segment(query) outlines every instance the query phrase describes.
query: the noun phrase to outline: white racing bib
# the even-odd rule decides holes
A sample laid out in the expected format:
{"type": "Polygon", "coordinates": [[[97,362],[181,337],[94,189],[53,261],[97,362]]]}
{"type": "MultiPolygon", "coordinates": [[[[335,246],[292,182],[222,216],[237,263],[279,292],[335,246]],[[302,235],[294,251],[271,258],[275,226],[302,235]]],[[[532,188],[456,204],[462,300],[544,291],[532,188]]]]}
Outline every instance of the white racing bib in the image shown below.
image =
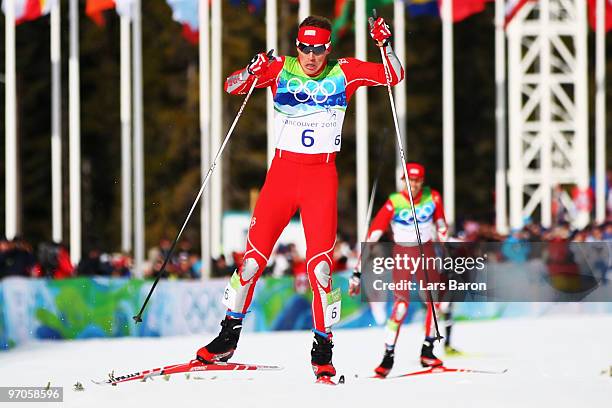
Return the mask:
{"type": "Polygon", "coordinates": [[[341,315],[341,293],[340,288],[337,288],[332,291],[326,295],[327,302],[327,306],[325,312],[325,327],[330,327],[334,324],[340,321],[341,315]]]}
{"type": "Polygon", "coordinates": [[[329,153],[340,151],[342,138],[341,137],[342,124],[344,119],[344,111],[330,109],[330,112],[318,112],[302,118],[293,118],[285,116],[275,112],[275,133],[277,136],[276,145],[278,149],[301,153],[307,153],[311,154],[322,153],[329,153]]]}

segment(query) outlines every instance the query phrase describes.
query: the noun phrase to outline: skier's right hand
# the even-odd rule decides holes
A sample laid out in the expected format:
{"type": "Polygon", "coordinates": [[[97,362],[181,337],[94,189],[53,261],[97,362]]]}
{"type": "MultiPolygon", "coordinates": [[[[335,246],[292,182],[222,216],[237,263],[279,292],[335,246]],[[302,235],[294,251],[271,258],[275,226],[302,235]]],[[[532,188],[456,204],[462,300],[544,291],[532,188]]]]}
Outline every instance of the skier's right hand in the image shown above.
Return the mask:
{"type": "Polygon", "coordinates": [[[251,75],[255,75],[259,77],[266,72],[269,66],[269,58],[265,51],[254,56],[247,67],[247,72],[251,75]]]}
{"type": "Polygon", "coordinates": [[[352,296],[358,295],[360,294],[361,284],[361,273],[356,269],[355,269],[349,281],[349,295],[352,296]]]}

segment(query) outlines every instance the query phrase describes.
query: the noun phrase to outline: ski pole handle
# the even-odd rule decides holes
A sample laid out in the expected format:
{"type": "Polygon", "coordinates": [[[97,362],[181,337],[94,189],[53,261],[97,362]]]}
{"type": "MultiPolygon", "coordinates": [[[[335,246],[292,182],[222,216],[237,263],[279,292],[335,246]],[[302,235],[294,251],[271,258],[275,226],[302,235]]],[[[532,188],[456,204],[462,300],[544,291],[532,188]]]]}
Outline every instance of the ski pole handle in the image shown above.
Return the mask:
{"type": "Polygon", "coordinates": [[[376,9],[372,9],[372,16],[368,18],[368,22],[371,29],[373,27],[374,23],[378,18],[377,12],[376,9]]]}

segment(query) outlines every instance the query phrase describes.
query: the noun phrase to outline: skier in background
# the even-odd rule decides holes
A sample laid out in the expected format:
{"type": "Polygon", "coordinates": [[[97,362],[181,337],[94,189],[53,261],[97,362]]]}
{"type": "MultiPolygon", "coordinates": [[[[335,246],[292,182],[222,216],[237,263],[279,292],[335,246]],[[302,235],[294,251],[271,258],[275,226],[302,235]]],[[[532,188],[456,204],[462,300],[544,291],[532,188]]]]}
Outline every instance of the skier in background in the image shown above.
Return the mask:
{"type": "MultiPolygon", "coordinates": [[[[441,242],[447,241],[448,228],[444,214],[442,198],[439,192],[424,185],[425,168],[417,163],[407,163],[406,168],[413,198],[425,257],[432,258],[436,256],[433,243],[434,236],[441,242]]],[[[390,225],[393,233],[394,254],[407,255],[412,258],[421,257],[407,190],[391,194],[388,199],[378,212],[372,222],[367,235],[367,242],[377,242],[390,225]]],[[[382,361],[375,371],[380,377],[386,377],[394,365],[394,352],[400,328],[408,312],[410,292],[406,291],[394,291],[395,299],[390,317],[386,325],[385,353],[382,361]]],[[[423,367],[434,367],[442,365],[442,361],[434,355],[433,350],[435,337],[431,302],[426,302],[425,339],[422,346],[420,360],[423,367]]],[[[349,293],[355,295],[360,293],[361,275],[357,269],[350,280],[349,293]]],[[[398,282],[402,279],[410,279],[410,274],[405,270],[394,269],[393,274],[394,281],[398,282]]],[[[437,271],[428,270],[429,280],[434,281],[440,280],[437,271]]],[[[436,305],[437,307],[444,306],[450,311],[448,301],[436,305]]],[[[422,280],[423,270],[416,271],[417,278],[422,280]]]]}

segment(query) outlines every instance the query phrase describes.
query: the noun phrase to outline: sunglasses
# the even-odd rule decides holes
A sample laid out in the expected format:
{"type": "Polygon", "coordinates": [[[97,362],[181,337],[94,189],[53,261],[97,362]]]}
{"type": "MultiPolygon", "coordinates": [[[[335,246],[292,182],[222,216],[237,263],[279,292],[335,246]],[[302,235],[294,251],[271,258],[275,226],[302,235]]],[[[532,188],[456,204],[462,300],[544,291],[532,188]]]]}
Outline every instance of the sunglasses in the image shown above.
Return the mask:
{"type": "Polygon", "coordinates": [[[300,42],[296,40],[296,45],[297,47],[302,53],[307,54],[311,53],[311,52],[315,55],[321,55],[325,53],[329,48],[331,43],[316,45],[311,45],[300,42]]]}

